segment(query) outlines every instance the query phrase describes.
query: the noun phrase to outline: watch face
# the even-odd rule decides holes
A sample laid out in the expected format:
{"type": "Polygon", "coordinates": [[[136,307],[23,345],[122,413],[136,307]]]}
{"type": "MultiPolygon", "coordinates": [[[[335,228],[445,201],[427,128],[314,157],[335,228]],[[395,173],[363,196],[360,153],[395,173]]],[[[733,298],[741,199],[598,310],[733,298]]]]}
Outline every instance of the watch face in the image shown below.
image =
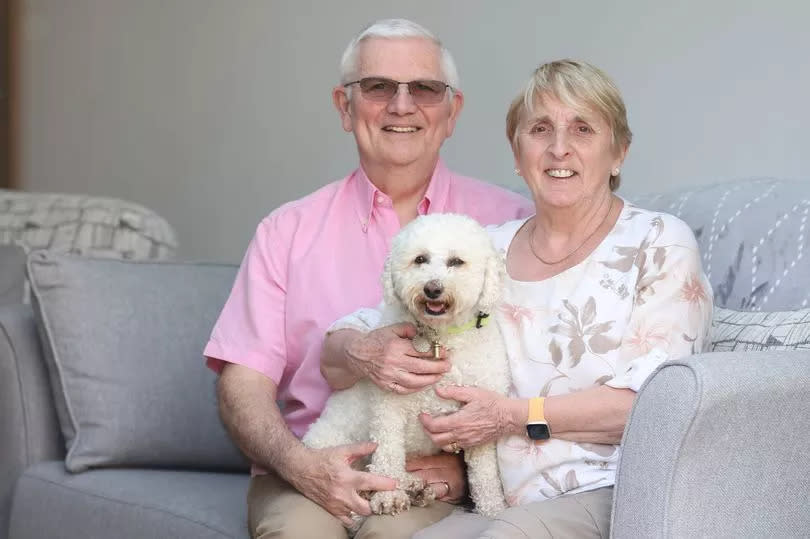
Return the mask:
{"type": "Polygon", "coordinates": [[[527,433],[529,438],[533,440],[545,440],[550,438],[550,432],[547,424],[543,423],[531,423],[527,425],[527,433]]]}

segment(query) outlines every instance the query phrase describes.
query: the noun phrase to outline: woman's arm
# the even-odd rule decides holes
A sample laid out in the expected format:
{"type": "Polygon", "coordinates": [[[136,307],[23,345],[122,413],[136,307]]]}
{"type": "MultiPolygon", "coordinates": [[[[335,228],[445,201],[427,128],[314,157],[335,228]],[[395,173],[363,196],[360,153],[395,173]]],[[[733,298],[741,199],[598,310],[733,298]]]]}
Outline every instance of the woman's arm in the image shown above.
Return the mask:
{"type": "MultiPolygon", "coordinates": [[[[463,448],[486,443],[507,435],[526,435],[526,424],[528,419],[529,399],[508,398],[491,391],[471,387],[449,386],[437,386],[436,391],[440,397],[460,401],[463,405],[459,411],[448,415],[434,417],[423,413],[420,418],[427,432],[435,444],[450,452],[453,441],[463,448]]],[[[636,393],[631,390],[600,386],[568,394],[549,397],[545,399],[545,416],[553,437],[572,441],[608,444],[619,443],[636,393]]]]}

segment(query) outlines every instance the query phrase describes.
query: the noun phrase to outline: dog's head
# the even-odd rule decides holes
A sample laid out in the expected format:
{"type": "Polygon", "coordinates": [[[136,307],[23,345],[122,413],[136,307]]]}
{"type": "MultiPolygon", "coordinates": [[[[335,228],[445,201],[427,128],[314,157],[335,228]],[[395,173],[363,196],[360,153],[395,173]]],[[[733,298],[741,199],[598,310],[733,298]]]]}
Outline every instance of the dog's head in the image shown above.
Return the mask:
{"type": "Polygon", "coordinates": [[[393,240],[382,278],[385,302],[391,305],[401,304],[417,320],[436,329],[465,323],[476,316],[479,311],[488,313],[501,296],[505,269],[502,257],[495,249],[486,231],[474,219],[456,214],[433,214],[419,217],[403,228],[393,240]]]}

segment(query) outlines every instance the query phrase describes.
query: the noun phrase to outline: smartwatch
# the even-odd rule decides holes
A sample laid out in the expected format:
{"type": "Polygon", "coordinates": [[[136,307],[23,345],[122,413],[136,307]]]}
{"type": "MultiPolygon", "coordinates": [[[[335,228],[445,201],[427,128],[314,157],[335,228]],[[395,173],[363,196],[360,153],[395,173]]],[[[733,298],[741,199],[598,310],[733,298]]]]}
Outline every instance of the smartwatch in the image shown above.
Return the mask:
{"type": "Polygon", "coordinates": [[[532,440],[548,440],[551,436],[551,431],[544,415],[544,404],[545,398],[541,397],[534,397],[529,400],[529,409],[528,420],[526,426],[528,438],[532,440]]]}

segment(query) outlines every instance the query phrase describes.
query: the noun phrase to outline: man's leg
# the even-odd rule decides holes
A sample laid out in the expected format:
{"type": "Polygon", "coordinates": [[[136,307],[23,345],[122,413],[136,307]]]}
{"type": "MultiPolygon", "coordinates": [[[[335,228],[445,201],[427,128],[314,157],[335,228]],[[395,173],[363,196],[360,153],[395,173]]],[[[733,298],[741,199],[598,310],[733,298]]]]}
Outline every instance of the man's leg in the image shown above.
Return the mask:
{"type": "Polygon", "coordinates": [[[247,497],[249,527],[252,538],[285,538],[298,539],[302,538],[347,539],[347,533],[341,522],[321,507],[298,492],[288,483],[273,473],[256,477],[251,479],[247,497]]]}
{"type": "Polygon", "coordinates": [[[437,522],[452,512],[457,506],[444,502],[436,501],[425,507],[412,507],[408,510],[395,516],[385,515],[372,515],[364,523],[356,535],[356,539],[374,539],[379,538],[402,539],[411,538],[414,533],[437,522]]]}
{"type": "Polygon", "coordinates": [[[573,537],[580,538],[609,538],[610,518],[612,505],[613,487],[606,487],[599,489],[510,508],[499,514],[481,534],[479,539],[543,539],[552,538],[557,539],[573,537]]]}

